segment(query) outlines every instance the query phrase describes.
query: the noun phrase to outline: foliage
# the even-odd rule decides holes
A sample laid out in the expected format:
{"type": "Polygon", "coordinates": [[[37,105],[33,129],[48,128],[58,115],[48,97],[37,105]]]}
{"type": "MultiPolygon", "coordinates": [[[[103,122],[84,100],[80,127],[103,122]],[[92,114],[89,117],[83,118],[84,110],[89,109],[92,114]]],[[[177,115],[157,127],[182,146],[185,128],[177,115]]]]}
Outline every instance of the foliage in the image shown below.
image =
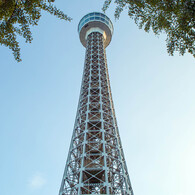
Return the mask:
{"type": "MultiPolygon", "coordinates": [[[[173,55],[176,50],[182,55],[187,51],[195,57],[195,0],[115,0],[116,5],[115,14],[115,18],[118,19],[122,11],[126,8],[128,9],[128,14],[135,22],[139,28],[144,28],[145,31],[148,32],[152,29],[152,30],[157,36],[161,33],[165,32],[167,36],[166,41],[167,46],[167,50],[170,55],[173,55]]],[[[103,11],[106,11],[112,1],[113,0],[106,0],[103,7],[103,11]]]]}
{"type": "Polygon", "coordinates": [[[24,37],[26,42],[30,43],[32,40],[32,34],[30,29],[30,25],[31,26],[37,25],[39,20],[41,16],[41,11],[43,10],[61,19],[69,21],[72,20],[55,6],[53,4],[55,0],[0,0],[0,44],[5,46],[12,50],[14,57],[18,62],[21,61],[20,54],[20,50],[19,43],[16,39],[18,34],[19,35],[23,37],[24,37]]]}

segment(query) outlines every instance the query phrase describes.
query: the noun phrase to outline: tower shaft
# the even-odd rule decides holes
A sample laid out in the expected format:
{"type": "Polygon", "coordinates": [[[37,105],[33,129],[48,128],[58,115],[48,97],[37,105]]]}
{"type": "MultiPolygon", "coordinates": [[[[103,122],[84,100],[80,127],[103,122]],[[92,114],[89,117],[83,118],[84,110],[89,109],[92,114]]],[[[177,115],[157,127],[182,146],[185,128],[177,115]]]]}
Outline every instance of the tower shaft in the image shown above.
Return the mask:
{"type": "Polygon", "coordinates": [[[99,32],[92,31],[86,38],[86,48],[85,63],[78,107],[73,134],[70,147],[59,195],[101,194],[120,195],[133,195],[130,181],[125,161],[114,110],[109,81],[109,78],[106,59],[105,44],[105,36],[99,32]]]}

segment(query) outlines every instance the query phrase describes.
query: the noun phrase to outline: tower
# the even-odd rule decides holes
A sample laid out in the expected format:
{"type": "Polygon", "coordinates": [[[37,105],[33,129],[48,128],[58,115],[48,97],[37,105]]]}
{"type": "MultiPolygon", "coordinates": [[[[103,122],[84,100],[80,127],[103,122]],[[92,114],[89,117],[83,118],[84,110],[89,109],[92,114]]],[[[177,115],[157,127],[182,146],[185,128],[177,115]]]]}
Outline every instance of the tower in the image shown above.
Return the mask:
{"type": "Polygon", "coordinates": [[[113,31],[113,26],[111,21],[105,14],[94,12],[88,14],[82,18],[78,26],[78,30],[81,42],[86,49],[85,62],[79,101],[73,134],[61,186],[59,195],[101,194],[114,195],[133,195],[133,193],[129,177],[122,147],[117,125],[112,99],[107,66],[105,49],[109,44],[111,40],[113,31]]]}

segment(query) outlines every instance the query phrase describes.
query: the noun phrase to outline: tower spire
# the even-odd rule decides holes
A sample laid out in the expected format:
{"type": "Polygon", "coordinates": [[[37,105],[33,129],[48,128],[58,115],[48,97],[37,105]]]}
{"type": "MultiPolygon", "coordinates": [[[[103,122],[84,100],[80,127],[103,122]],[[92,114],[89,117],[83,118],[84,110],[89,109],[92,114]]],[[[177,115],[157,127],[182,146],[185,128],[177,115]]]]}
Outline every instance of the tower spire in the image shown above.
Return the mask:
{"type": "Polygon", "coordinates": [[[59,195],[101,194],[114,195],[133,195],[132,189],[128,173],[121,142],[117,125],[110,87],[106,58],[106,54],[105,49],[109,44],[111,40],[113,32],[113,26],[111,21],[105,14],[94,12],[88,14],[81,19],[78,28],[81,43],[86,47],[85,63],[82,83],[78,107],[73,134],[61,186],[59,195]]]}

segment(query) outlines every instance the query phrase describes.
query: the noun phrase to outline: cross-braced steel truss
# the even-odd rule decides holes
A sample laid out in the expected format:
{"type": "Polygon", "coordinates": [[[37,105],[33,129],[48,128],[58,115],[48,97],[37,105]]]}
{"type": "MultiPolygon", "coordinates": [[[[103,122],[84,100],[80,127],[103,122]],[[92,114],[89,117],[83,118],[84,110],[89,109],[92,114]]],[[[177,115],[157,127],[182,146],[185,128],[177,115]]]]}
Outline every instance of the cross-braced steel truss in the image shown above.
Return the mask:
{"type": "Polygon", "coordinates": [[[116,121],[114,108],[112,99],[106,60],[106,56],[104,44],[104,38],[102,34],[98,32],[93,32],[87,36],[87,46],[84,71],[79,102],[74,129],[64,174],[59,195],[101,194],[120,195],[133,195],[130,181],[125,161],[122,147],[116,121]]]}

